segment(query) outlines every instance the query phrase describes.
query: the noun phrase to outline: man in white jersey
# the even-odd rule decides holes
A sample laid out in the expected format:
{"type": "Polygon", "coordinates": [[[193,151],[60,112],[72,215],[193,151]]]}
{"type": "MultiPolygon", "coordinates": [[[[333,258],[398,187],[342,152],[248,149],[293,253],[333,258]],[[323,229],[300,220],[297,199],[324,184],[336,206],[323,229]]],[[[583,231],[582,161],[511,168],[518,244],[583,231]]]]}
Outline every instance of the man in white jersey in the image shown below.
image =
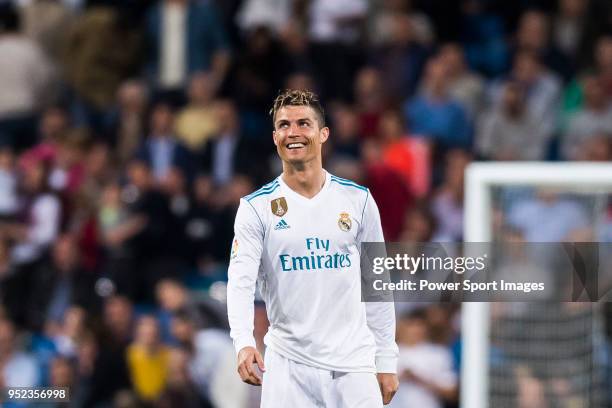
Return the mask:
{"type": "Polygon", "coordinates": [[[271,112],[274,124],[273,139],[283,165],[283,173],[269,184],[241,199],[235,223],[235,232],[228,275],[228,314],[232,337],[238,354],[238,371],[243,381],[253,385],[263,385],[261,407],[266,408],[306,408],[315,407],[338,408],[373,408],[388,404],[399,386],[396,374],[398,351],[395,341],[395,317],[393,303],[361,303],[360,242],[380,242],[384,240],[377,207],[368,189],[348,180],[331,175],[323,169],[321,149],[329,134],[318,98],[312,92],[288,90],[278,96],[271,112]],[[265,363],[256,348],[253,334],[254,296],[257,283],[266,304],[270,326],[264,341],[266,345],[265,363]]]}

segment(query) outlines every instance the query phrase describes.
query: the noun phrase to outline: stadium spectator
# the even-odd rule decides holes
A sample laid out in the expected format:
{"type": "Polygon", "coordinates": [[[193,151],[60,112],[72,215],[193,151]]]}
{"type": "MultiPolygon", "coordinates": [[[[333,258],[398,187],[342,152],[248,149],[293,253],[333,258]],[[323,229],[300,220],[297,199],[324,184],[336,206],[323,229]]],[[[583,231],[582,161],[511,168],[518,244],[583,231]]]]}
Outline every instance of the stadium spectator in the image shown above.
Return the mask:
{"type": "Polygon", "coordinates": [[[182,88],[186,85],[190,76],[201,71],[210,71],[216,88],[221,84],[227,72],[230,61],[230,49],[225,30],[218,16],[216,6],[211,2],[200,2],[192,0],[159,0],[148,12],[146,26],[146,34],[148,46],[147,65],[147,71],[150,79],[157,89],[175,96],[176,99],[181,99],[182,88]]]}
{"type": "Polygon", "coordinates": [[[208,328],[199,330],[191,319],[190,314],[180,310],[175,313],[172,323],[172,330],[174,337],[178,339],[180,345],[189,355],[188,371],[191,381],[195,384],[202,398],[209,400],[214,406],[225,407],[245,407],[248,386],[241,382],[235,371],[235,355],[231,339],[226,331],[208,328]],[[232,392],[228,393],[229,388],[232,392]]]}
{"type": "Polygon", "coordinates": [[[376,138],[380,119],[380,117],[388,102],[383,85],[383,79],[380,71],[372,67],[366,67],[359,71],[355,79],[354,87],[355,109],[358,115],[359,129],[360,136],[365,139],[376,138]]]}
{"type": "Polygon", "coordinates": [[[547,148],[552,135],[549,128],[543,125],[541,118],[528,109],[524,87],[516,81],[507,81],[504,86],[502,101],[499,106],[494,106],[482,115],[476,134],[476,147],[478,154],[484,158],[495,160],[541,160],[545,158],[547,148]]]}
{"type": "Polygon", "coordinates": [[[220,186],[227,185],[236,174],[248,174],[255,181],[267,180],[269,176],[268,172],[252,164],[250,159],[251,155],[258,153],[258,146],[251,142],[243,135],[237,110],[232,101],[225,99],[218,102],[215,107],[215,117],[219,124],[215,136],[211,139],[203,158],[203,168],[207,174],[210,174],[215,185],[220,186]]]}
{"type": "Polygon", "coordinates": [[[17,190],[18,185],[16,163],[16,158],[12,148],[8,145],[0,146],[0,222],[10,220],[14,216],[18,209],[17,190]]]}
{"type": "Polygon", "coordinates": [[[157,408],[171,408],[175,407],[196,408],[213,408],[209,401],[203,399],[198,393],[195,385],[189,376],[189,353],[181,349],[171,349],[169,357],[167,386],[155,402],[154,406],[157,408]]]}
{"type": "Polygon", "coordinates": [[[171,167],[175,166],[180,168],[190,178],[193,173],[193,160],[191,152],[181,143],[177,140],[174,131],[174,111],[172,107],[168,102],[160,101],[154,104],[150,116],[150,127],[149,136],[140,146],[136,154],[139,159],[144,161],[151,169],[156,182],[162,182],[167,175],[171,167]]]}
{"type": "Polygon", "coordinates": [[[55,239],[59,232],[62,207],[60,201],[56,195],[51,192],[48,183],[49,172],[47,163],[33,161],[24,165],[21,170],[23,190],[20,199],[24,202],[14,222],[3,226],[5,233],[15,244],[12,249],[12,260],[18,264],[31,263],[41,258],[48,247],[55,239]]]}
{"type": "Polygon", "coordinates": [[[62,55],[66,42],[66,37],[75,16],[66,4],[64,4],[60,1],[50,0],[34,0],[20,4],[19,11],[22,23],[21,31],[32,40],[38,44],[52,62],[57,66],[61,61],[62,55]]]}
{"type": "Polygon", "coordinates": [[[470,69],[465,58],[465,53],[463,47],[457,43],[448,43],[440,49],[438,56],[446,67],[449,78],[449,95],[462,105],[471,121],[475,120],[479,115],[482,109],[484,94],[484,88],[485,84],[483,78],[470,69]]]}
{"type": "Polygon", "coordinates": [[[34,142],[35,132],[34,126],[41,104],[47,96],[48,86],[52,76],[52,67],[41,49],[31,40],[19,32],[20,26],[19,17],[12,2],[0,4],[0,55],[11,56],[0,60],[0,114],[0,138],[18,150],[31,146],[34,142]]]}
{"type": "Polygon", "coordinates": [[[134,341],[127,347],[126,354],[126,359],[130,375],[131,381],[138,396],[144,401],[153,401],[162,393],[167,381],[170,355],[170,350],[160,342],[158,321],[152,316],[146,315],[140,317],[136,323],[134,341]]]}
{"type": "Polygon", "coordinates": [[[581,143],[578,149],[576,159],[580,161],[590,161],[607,162],[612,160],[612,148],[611,144],[612,138],[611,134],[596,134],[581,143]]]}
{"type": "Polygon", "coordinates": [[[141,62],[142,36],[139,30],[140,9],[129,2],[121,2],[114,7],[101,1],[97,1],[78,16],[68,35],[64,63],[65,78],[75,94],[71,108],[75,124],[79,126],[91,126],[96,133],[102,133],[104,129],[104,120],[114,101],[121,83],[139,69],[141,62]]]}
{"type": "Polygon", "coordinates": [[[578,234],[588,226],[587,216],[579,204],[569,199],[563,197],[551,191],[539,190],[536,196],[518,200],[511,207],[507,216],[507,224],[518,231],[527,242],[560,242],[571,239],[573,235],[578,234]]]}
{"type": "Polygon", "coordinates": [[[608,99],[612,98],[612,37],[611,33],[606,35],[602,35],[597,41],[595,45],[594,57],[595,63],[595,70],[600,76],[606,95],[608,99]]]}
{"type": "Polygon", "coordinates": [[[379,137],[383,142],[383,160],[387,165],[395,170],[404,179],[404,183],[414,197],[423,197],[429,192],[431,180],[431,168],[430,159],[431,153],[429,143],[424,139],[408,137],[401,112],[394,110],[388,110],[383,113],[379,127],[379,137]]]}
{"type": "Polygon", "coordinates": [[[57,237],[52,249],[52,260],[47,264],[41,266],[37,271],[30,290],[29,307],[30,316],[29,321],[31,326],[39,329],[43,327],[43,323],[50,322],[57,324],[62,322],[67,311],[72,304],[89,308],[95,307],[95,297],[93,289],[94,283],[94,276],[83,268],[78,247],[74,237],[67,234],[57,237]]]}
{"type": "Polygon", "coordinates": [[[550,17],[542,11],[536,10],[528,10],[520,17],[515,40],[515,52],[531,52],[539,55],[545,65],[554,71],[566,81],[575,73],[575,67],[570,59],[556,48],[551,38],[551,26],[550,17]]]}
{"type": "Polygon", "coordinates": [[[434,58],[429,60],[425,72],[422,91],[404,104],[403,110],[411,133],[415,135],[420,135],[430,139],[438,145],[445,148],[454,147],[464,147],[468,148],[471,144],[471,126],[465,111],[461,105],[452,99],[449,94],[449,80],[447,68],[441,59],[434,58]]]}
{"type": "Polygon", "coordinates": [[[247,0],[242,2],[236,16],[237,23],[243,33],[247,33],[261,27],[265,27],[276,35],[282,33],[288,26],[293,13],[294,0],[284,0],[271,2],[268,0],[247,0]]]}
{"type": "Polygon", "coordinates": [[[381,219],[381,223],[385,238],[390,241],[396,241],[401,231],[402,227],[400,220],[413,203],[414,198],[411,194],[401,175],[393,168],[383,160],[382,142],[372,139],[364,143],[362,150],[362,155],[365,177],[364,181],[368,185],[372,195],[375,199],[380,212],[381,219]]]}
{"type": "Polygon", "coordinates": [[[388,38],[378,45],[370,50],[369,62],[378,68],[385,79],[384,84],[385,91],[393,103],[400,103],[413,94],[416,89],[420,75],[429,52],[429,47],[419,42],[417,38],[415,23],[412,15],[400,13],[401,14],[390,14],[383,18],[389,22],[388,38]]]}
{"type": "Polygon", "coordinates": [[[349,100],[353,80],[356,71],[362,64],[359,48],[359,39],[362,26],[365,22],[368,4],[366,0],[340,0],[332,2],[324,0],[315,0],[309,3],[308,14],[308,32],[316,74],[324,98],[329,100],[338,99],[349,100]],[[331,65],[329,61],[335,61],[331,65]]]}
{"type": "Polygon", "coordinates": [[[329,161],[340,160],[357,160],[360,156],[360,147],[359,143],[360,139],[358,115],[353,107],[345,104],[341,104],[333,108],[331,113],[334,133],[334,138],[328,142],[332,145],[329,161]]]}
{"type": "Polygon", "coordinates": [[[175,124],[175,130],[177,138],[180,141],[195,155],[202,155],[206,147],[208,141],[218,132],[218,128],[220,124],[215,114],[214,103],[215,91],[215,87],[211,73],[202,72],[196,74],[190,79],[188,89],[189,101],[187,106],[177,113],[175,124]]]}
{"type": "Polygon", "coordinates": [[[588,139],[597,135],[606,134],[612,134],[612,99],[605,96],[603,85],[597,75],[588,75],[582,81],[582,85],[584,96],[584,106],[574,114],[570,119],[566,130],[562,140],[561,149],[564,158],[571,160],[575,160],[578,156],[578,152],[580,145],[588,139]]]}
{"type": "MultiPolygon", "coordinates": [[[[514,57],[512,70],[510,74],[510,78],[519,82],[525,89],[525,93],[527,97],[527,108],[531,112],[543,123],[547,132],[553,132],[555,129],[560,102],[561,80],[553,73],[544,67],[539,56],[531,51],[520,51],[514,57]]],[[[490,101],[491,105],[496,105],[500,104],[502,100],[504,80],[497,80],[492,85],[490,89],[490,101]]]]}
{"type": "Polygon", "coordinates": [[[117,92],[117,96],[116,105],[107,116],[105,120],[105,124],[104,137],[113,148],[115,154],[118,160],[118,164],[123,167],[134,155],[145,133],[147,117],[146,116],[149,96],[147,87],[143,81],[137,80],[128,80],[121,84],[117,92]]]}
{"type": "Polygon", "coordinates": [[[463,150],[456,149],[448,152],[445,158],[444,181],[435,194],[432,200],[431,206],[436,219],[436,224],[437,228],[432,239],[435,242],[460,242],[463,237],[463,205],[464,183],[464,173],[467,166],[471,161],[471,155],[463,150]]]}
{"type": "Polygon", "coordinates": [[[421,202],[423,203],[418,203],[406,213],[403,222],[403,228],[399,240],[400,242],[413,243],[425,243],[431,241],[434,233],[437,229],[435,217],[431,211],[427,202],[421,202]]]}
{"type": "Polygon", "coordinates": [[[38,368],[34,357],[22,350],[17,341],[17,330],[14,323],[4,317],[0,319],[0,382],[6,387],[34,387],[40,385],[38,368]]]}
{"type": "Polygon", "coordinates": [[[410,37],[417,43],[425,47],[431,46],[435,39],[434,28],[430,19],[426,14],[414,8],[414,2],[411,0],[385,0],[374,3],[375,10],[370,12],[370,17],[368,37],[369,43],[375,47],[389,42],[394,35],[396,16],[406,16],[408,20],[404,22],[404,26],[410,28],[410,37]]]}
{"type": "Polygon", "coordinates": [[[397,334],[400,353],[398,373],[400,377],[400,387],[396,396],[389,406],[394,407],[403,407],[413,404],[420,407],[435,408],[442,408],[447,401],[451,403],[457,399],[457,375],[454,371],[452,357],[449,351],[442,346],[433,343],[430,339],[427,322],[423,311],[418,309],[399,319],[397,334]]]}

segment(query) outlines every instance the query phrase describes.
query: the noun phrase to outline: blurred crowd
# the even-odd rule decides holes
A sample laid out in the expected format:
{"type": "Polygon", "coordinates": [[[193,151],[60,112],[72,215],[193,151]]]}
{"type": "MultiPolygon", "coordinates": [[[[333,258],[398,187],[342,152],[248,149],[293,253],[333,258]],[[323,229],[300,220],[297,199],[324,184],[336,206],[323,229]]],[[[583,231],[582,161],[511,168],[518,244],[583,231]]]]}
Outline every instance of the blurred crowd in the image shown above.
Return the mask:
{"type": "MultiPolygon", "coordinates": [[[[71,386],[73,406],[211,406],[223,408],[257,406],[255,392],[238,384],[224,313],[224,285],[235,212],[241,198],[280,173],[281,167],[272,142],[269,109],[279,89],[312,89],[321,96],[332,135],[324,147],[324,168],[369,187],[379,207],[387,241],[461,241],[463,237],[463,172],[472,160],[610,161],[612,151],[612,3],[605,0],[211,0],[0,0],[0,377],[0,384],[71,386]]],[[[417,399],[421,408],[451,406],[457,402],[458,354],[457,309],[431,306],[403,313],[398,325],[402,387],[395,406],[417,399]]],[[[541,214],[532,209],[513,218],[519,229],[541,214]]],[[[258,345],[267,327],[262,305],[256,310],[258,345]]],[[[567,218],[567,233],[579,223],[567,218]]]]}

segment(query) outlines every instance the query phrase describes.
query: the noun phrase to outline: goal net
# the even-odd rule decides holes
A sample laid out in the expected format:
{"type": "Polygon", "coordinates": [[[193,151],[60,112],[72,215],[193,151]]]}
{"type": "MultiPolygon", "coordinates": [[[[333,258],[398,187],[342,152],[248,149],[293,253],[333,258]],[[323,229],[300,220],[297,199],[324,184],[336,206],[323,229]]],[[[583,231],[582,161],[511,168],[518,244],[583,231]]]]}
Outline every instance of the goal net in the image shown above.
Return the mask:
{"type": "MultiPolygon", "coordinates": [[[[610,407],[609,359],[608,355],[610,340],[606,333],[610,317],[608,304],[585,302],[542,303],[464,303],[462,310],[462,328],[461,407],[469,408],[506,407],[558,407],[569,408],[578,407],[601,408],[610,407]]],[[[612,242],[612,165],[583,163],[475,163],[468,168],[466,175],[465,220],[465,242],[510,242],[518,240],[529,243],[546,242],[612,242]]]]}

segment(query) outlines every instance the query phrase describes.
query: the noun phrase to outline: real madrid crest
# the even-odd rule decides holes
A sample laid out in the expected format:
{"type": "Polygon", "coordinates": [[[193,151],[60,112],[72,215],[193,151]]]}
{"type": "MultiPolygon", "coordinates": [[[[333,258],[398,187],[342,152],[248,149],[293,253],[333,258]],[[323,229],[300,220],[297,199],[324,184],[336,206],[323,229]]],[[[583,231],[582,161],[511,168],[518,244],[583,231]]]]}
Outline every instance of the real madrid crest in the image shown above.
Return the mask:
{"type": "Polygon", "coordinates": [[[287,212],[288,210],[288,206],[285,197],[281,197],[279,198],[273,199],[271,202],[271,210],[273,214],[280,217],[284,216],[287,212]]]}
{"type": "Polygon", "coordinates": [[[350,230],[352,226],[352,222],[348,213],[344,212],[342,212],[338,221],[338,225],[341,230],[345,232],[349,231],[350,230]]]}

